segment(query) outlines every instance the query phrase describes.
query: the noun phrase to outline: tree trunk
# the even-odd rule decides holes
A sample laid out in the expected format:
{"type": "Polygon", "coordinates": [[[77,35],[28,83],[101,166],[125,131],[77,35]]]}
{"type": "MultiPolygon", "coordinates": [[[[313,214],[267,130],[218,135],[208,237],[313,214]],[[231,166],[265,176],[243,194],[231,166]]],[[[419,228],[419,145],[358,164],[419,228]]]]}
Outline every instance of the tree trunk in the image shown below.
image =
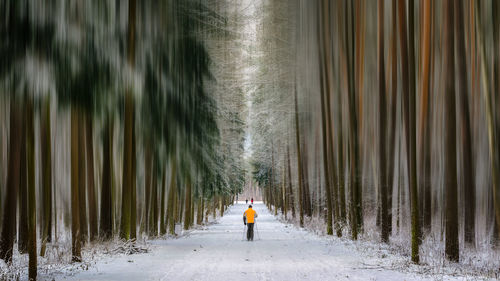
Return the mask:
{"type": "Polygon", "coordinates": [[[430,113],[431,113],[429,100],[430,84],[430,68],[431,58],[430,54],[432,45],[431,44],[431,2],[428,0],[423,1],[422,32],[422,49],[421,64],[422,68],[421,91],[421,106],[420,133],[421,169],[419,182],[421,193],[423,196],[421,204],[422,208],[421,212],[422,214],[423,229],[426,233],[430,231],[431,223],[431,209],[430,202],[431,190],[430,155],[431,151],[430,132],[430,113]]]}
{"type": "Polygon", "coordinates": [[[80,169],[79,153],[80,140],[79,135],[80,128],[79,123],[79,109],[77,109],[76,105],[72,105],[71,114],[71,210],[72,240],[72,262],[81,262],[81,239],[79,205],[79,173],[80,169]]]}
{"type": "Polygon", "coordinates": [[[151,191],[151,181],[152,169],[151,171],[152,163],[152,151],[151,153],[152,146],[149,142],[148,144],[145,144],[144,164],[145,182],[145,205],[143,217],[143,224],[146,225],[142,228],[148,233],[149,233],[149,221],[150,213],[151,191]]]}
{"type": "Polygon", "coordinates": [[[166,172],[164,168],[163,168],[161,172],[162,174],[161,192],[161,196],[160,213],[160,235],[162,236],[166,234],[165,214],[165,203],[166,183],[166,172]]]}
{"type": "Polygon", "coordinates": [[[358,119],[358,106],[356,100],[357,94],[355,85],[354,66],[354,55],[355,42],[354,41],[354,9],[352,1],[350,3],[350,9],[346,6],[347,14],[350,16],[346,16],[345,31],[347,46],[346,58],[347,62],[348,88],[348,98],[350,133],[350,155],[351,159],[350,164],[351,206],[351,234],[353,239],[356,240],[363,224],[362,219],[362,207],[361,186],[359,182],[360,173],[359,162],[358,119]]]}
{"type": "Polygon", "coordinates": [[[79,174],[78,178],[79,180],[79,189],[78,187],[79,195],[79,203],[80,229],[81,241],[83,245],[88,239],[87,209],[86,190],[86,178],[85,155],[85,131],[83,111],[80,108],[78,111],[78,124],[79,129],[78,132],[79,146],[78,144],[79,174]]]}
{"type": "Polygon", "coordinates": [[[381,223],[382,227],[381,232],[381,241],[388,244],[389,238],[389,224],[387,196],[386,163],[386,114],[385,116],[386,108],[386,92],[385,77],[384,54],[384,0],[378,0],[378,41],[378,67],[379,105],[379,162],[379,184],[381,207],[381,223]]]}
{"type": "MultiPolygon", "coordinates": [[[[415,100],[414,77],[412,78],[413,73],[414,61],[412,61],[413,53],[413,47],[408,48],[406,25],[406,5],[405,0],[399,0],[398,13],[398,22],[400,34],[401,56],[401,65],[403,82],[402,87],[403,88],[404,118],[406,131],[407,165],[410,177],[411,209],[411,224],[412,246],[412,262],[419,263],[419,239],[420,233],[419,229],[418,208],[418,196],[416,184],[416,161],[415,157],[416,153],[415,148],[414,123],[415,100]]],[[[413,1],[410,0],[409,7],[409,28],[410,46],[413,42],[413,1]]]]}
{"type": "Polygon", "coordinates": [[[449,51],[444,54],[445,80],[445,144],[445,168],[444,172],[445,196],[445,236],[445,252],[448,259],[455,262],[459,261],[458,221],[457,198],[457,182],[456,159],[455,101],[454,52],[454,35],[453,31],[454,17],[454,0],[444,0],[443,6],[444,12],[444,48],[449,51]]]}
{"type": "Polygon", "coordinates": [[[158,232],[158,215],[157,217],[158,211],[158,203],[157,196],[158,192],[157,173],[157,167],[156,160],[153,160],[153,172],[152,176],[151,193],[150,212],[149,210],[150,217],[149,226],[149,233],[150,237],[154,237],[157,236],[158,232]]]}
{"type": "Polygon", "coordinates": [[[203,199],[201,196],[199,199],[198,197],[197,210],[197,217],[196,221],[197,225],[201,225],[203,221],[203,199]]]}
{"type": "Polygon", "coordinates": [[[171,167],[171,175],[169,189],[168,197],[167,212],[167,222],[169,233],[169,234],[174,235],[175,235],[175,218],[174,213],[175,209],[174,206],[175,202],[176,180],[177,175],[176,168],[176,164],[172,156],[171,167]]]}
{"type": "MultiPolygon", "coordinates": [[[[333,91],[333,61],[331,53],[332,49],[331,30],[331,10],[329,1],[322,1],[322,10],[323,12],[321,33],[323,38],[323,45],[324,55],[321,59],[324,83],[320,86],[324,87],[322,91],[322,102],[323,136],[324,155],[325,187],[327,199],[327,208],[331,209],[329,213],[328,217],[333,216],[335,219],[335,228],[338,237],[342,236],[341,226],[339,222],[339,214],[340,210],[338,202],[337,185],[338,181],[337,172],[335,165],[335,160],[333,136],[334,132],[332,117],[331,103],[330,98],[333,91]]],[[[320,54],[322,54],[320,49],[320,54]]]]}
{"type": "Polygon", "coordinates": [[[464,241],[470,246],[475,247],[475,188],[474,159],[472,155],[472,142],[470,118],[468,97],[469,93],[468,91],[466,57],[465,44],[463,3],[460,1],[455,1],[455,33],[457,46],[456,47],[457,54],[456,55],[457,60],[459,87],[458,91],[459,95],[461,112],[460,116],[461,120],[462,152],[462,156],[464,188],[464,205],[465,209],[464,224],[464,241]]]}
{"type": "Polygon", "coordinates": [[[289,200],[292,213],[292,218],[295,218],[295,205],[293,192],[291,174],[291,167],[290,158],[289,145],[287,145],[287,157],[288,175],[288,184],[289,200]]]}
{"type": "Polygon", "coordinates": [[[28,119],[25,100],[23,102],[23,121],[21,143],[20,178],[19,195],[19,208],[18,243],[18,251],[22,254],[26,254],[28,249],[28,229],[29,225],[28,218],[28,203],[27,201],[28,195],[27,193],[28,185],[27,156],[27,132],[28,128],[26,126],[27,119],[28,119]]]}
{"type": "Polygon", "coordinates": [[[130,239],[137,239],[137,210],[136,195],[137,197],[136,188],[136,164],[137,160],[136,153],[136,144],[135,123],[136,122],[132,121],[132,153],[131,157],[132,165],[131,164],[132,169],[130,179],[131,177],[131,192],[130,199],[131,197],[130,218],[130,239]]]}
{"type": "Polygon", "coordinates": [[[113,154],[112,150],[113,134],[113,127],[111,117],[107,116],[106,118],[103,135],[103,169],[102,176],[101,195],[100,218],[100,238],[106,240],[111,239],[113,232],[112,212],[113,208],[112,193],[113,178],[112,164],[113,154]]]}
{"type": "MultiPolygon", "coordinates": [[[[398,102],[397,79],[397,64],[398,60],[397,53],[397,1],[391,1],[392,26],[391,51],[392,60],[391,61],[391,98],[390,121],[391,123],[389,129],[389,151],[387,175],[388,191],[388,221],[390,232],[392,232],[392,197],[394,182],[395,151],[396,147],[395,145],[396,141],[396,131],[397,109],[398,102]]],[[[399,190],[398,195],[399,197],[399,190]]]]}
{"type": "Polygon", "coordinates": [[[34,111],[31,97],[28,97],[27,105],[26,112],[27,110],[26,129],[26,149],[27,163],[28,207],[28,242],[29,264],[29,280],[36,280],[37,276],[37,242],[36,219],[36,200],[35,177],[35,166],[34,127],[34,111]]]}
{"type": "Polygon", "coordinates": [[[301,156],[300,139],[300,135],[298,107],[296,83],[295,82],[294,91],[294,95],[295,117],[295,125],[297,152],[297,160],[299,183],[298,181],[299,187],[299,193],[298,191],[299,197],[298,201],[299,203],[300,226],[300,227],[304,227],[304,219],[303,196],[303,185],[302,162],[301,156]]]}
{"type": "Polygon", "coordinates": [[[42,243],[40,251],[40,256],[45,256],[46,246],[47,242],[51,242],[52,228],[52,167],[51,144],[51,132],[50,103],[50,99],[47,98],[41,114],[40,125],[41,163],[42,167],[40,173],[42,180],[43,214],[42,219],[42,226],[41,241],[42,243]]]}
{"type": "MultiPolygon", "coordinates": [[[[184,214],[184,229],[188,231],[189,227],[191,224],[190,220],[191,216],[190,214],[191,210],[191,180],[189,175],[186,180],[186,190],[185,195],[184,214]]],[[[223,212],[222,208],[221,210],[221,214],[223,212]]]]}
{"type": "Polygon", "coordinates": [[[92,116],[87,112],[85,121],[86,123],[86,142],[87,164],[87,189],[89,216],[89,233],[90,241],[94,241],[97,237],[97,218],[96,199],[95,192],[94,169],[94,155],[93,132],[93,123],[92,116]]]}
{"type": "MultiPolygon", "coordinates": [[[[121,220],[120,239],[130,240],[132,193],[132,173],[134,172],[132,168],[133,141],[134,135],[133,129],[134,117],[134,103],[131,89],[127,89],[127,92],[125,96],[125,103],[124,114],[125,118],[124,127],[123,175],[122,186],[122,209],[121,220]]],[[[133,70],[135,63],[135,26],[136,0],[129,0],[128,26],[127,55],[128,63],[133,70]]]]}

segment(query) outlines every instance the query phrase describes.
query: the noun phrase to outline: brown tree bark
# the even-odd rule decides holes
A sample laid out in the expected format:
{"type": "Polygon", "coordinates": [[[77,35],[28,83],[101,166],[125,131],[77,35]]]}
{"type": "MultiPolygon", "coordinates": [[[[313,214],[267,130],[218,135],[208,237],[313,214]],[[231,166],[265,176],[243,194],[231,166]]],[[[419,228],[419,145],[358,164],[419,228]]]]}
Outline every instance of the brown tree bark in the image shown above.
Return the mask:
{"type": "Polygon", "coordinates": [[[384,0],[379,0],[378,3],[378,49],[378,64],[379,108],[379,170],[380,168],[379,177],[379,186],[381,206],[381,241],[387,243],[389,240],[389,224],[387,195],[386,162],[386,115],[385,117],[386,109],[386,92],[385,77],[384,54],[384,0]]]}
{"type": "Polygon", "coordinates": [[[167,210],[167,222],[169,234],[174,235],[175,235],[175,209],[174,207],[175,201],[176,181],[177,176],[176,165],[175,161],[172,156],[171,164],[170,162],[171,168],[171,173],[169,189],[168,197],[167,210]]]}
{"type": "MultiPolygon", "coordinates": [[[[391,62],[391,103],[390,114],[389,139],[389,151],[387,176],[388,188],[388,220],[390,232],[392,232],[392,196],[394,183],[394,179],[396,142],[396,131],[397,109],[398,102],[397,79],[397,61],[398,63],[397,48],[397,1],[391,1],[392,29],[390,50],[392,59],[391,62]]],[[[399,197],[399,190],[398,195],[399,197]]]]}
{"type": "Polygon", "coordinates": [[[80,219],[79,223],[80,227],[81,243],[84,244],[87,242],[88,236],[87,210],[86,187],[86,171],[85,160],[86,162],[85,153],[85,129],[84,114],[81,108],[78,111],[78,128],[79,126],[78,135],[79,144],[78,147],[78,156],[79,162],[78,166],[79,170],[79,175],[78,177],[79,181],[79,185],[78,189],[79,193],[78,199],[79,197],[79,213],[80,219]]]}
{"type": "Polygon", "coordinates": [[[414,77],[414,54],[412,46],[407,46],[413,44],[413,1],[410,0],[409,5],[408,29],[410,41],[407,40],[406,23],[406,5],[405,0],[399,0],[398,5],[398,20],[401,51],[401,65],[403,82],[402,86],[403,90],[403,109],[404,115],[407,155],[407,167],[410,177],[411,219],[412,251],[412,262],[419,263],[419,252],[420,236],[418,212],[418,196],[416,184],[416,166],[415,135],[414,116],[415,110],[415,100],[414,77]]]}
{"type": "MultiPolygon", "coordinates": [[[[125,95],[125,103],[124,114],[125,118],[124,125],[123,178],[122,185],[122,208],[120,234],[120,238],[126,240],[130,239],[130,235],[131,223],[135,224],[135,222],[131,222],[131,206],[136,203],[132,201],[132,181],[133,177],[132,173],[134,173],[132,161],[134,132],[133,127],[135,111],[134,108],[135,107],[132,94],[131,89],[127,89],[127,93],[125,95]]],[[[136,2],[135,0],[130,0],[129,3],[127,45],[127,60],[131,68],[134,68],[135,64],[135,34],[136,2]]]]}
{"type": "Polygon", "coordinates": [[[419,131],[420,139],[421,163],[420,167],[421,171],[419,181],[421,192],[423,196],[421,204],[422,208],[421,212],[422,214],[423,229],[426,233],[430,231],[431,223],[431,186],[430,155],[431,151],[430,132],[430,113],[431,113],[429,101],[430,83],[430,67],[431,59],[430,55],[431,49],[431,4],[430,0],[426,0],[423,2],[422,29],[422,47],[421,66],[422,70],[421,87],[421,100],[420,127],[419,131]]]}
{"type": "Polygon", "coordinates": [[[93,131],[93,123],[92,116],[88,112],[85,117],[86,128],[85,132],[86,138],[86,145],[87,167],[87,192],[88,200],[89,222],[89,235],[90,241],[94,241],[97,237],[97,213],[95,189],[94,172],[94,154],[93,131]]]}
{"type": "Polygon", "coordinates": [[[469,95],[467,79],[467,72],[465,44],[464,23],[464,14],[462,1],[454,1],[455,10],[454,11],[455,15],[454,30],[456,38],[456,53],[458,73],[459,87],[458,91],[459,95],[461,114],[460,113],[461,123],[462,149],[462,160],[464,187],[464,205],[465,209],[464,224],[464,241],[470,246],[475,247],[475,184],[474,161],[472,147],[472,139],[469,108],[469,95]]]}
{"type": "Polygon", "coordinates": [[[40,118],[40,137],[41,165],[41,171],[40,171],[42,186],[43,208],[41,242],[40,256],[45,256],[46,244],[51,241],[52,231],[52,171],[51,138],[51,129],[50,106],[50,99],[47,98],[44,103],[40,118]]]}
{"type": "Polygon", "coordinates": [[[454,0],[444,0],[443,4],[444,16],[444,48],[449,51],[444,53],[445,79],[445,136],[445,168],[444,172],[445,196],[445,252],[448,259],[457,262],[459,261],[458,219],[457,200],[457,182],[456,159],[455,99],[454,54],[454,35],[453,31],[454,17],[454,0]]]}

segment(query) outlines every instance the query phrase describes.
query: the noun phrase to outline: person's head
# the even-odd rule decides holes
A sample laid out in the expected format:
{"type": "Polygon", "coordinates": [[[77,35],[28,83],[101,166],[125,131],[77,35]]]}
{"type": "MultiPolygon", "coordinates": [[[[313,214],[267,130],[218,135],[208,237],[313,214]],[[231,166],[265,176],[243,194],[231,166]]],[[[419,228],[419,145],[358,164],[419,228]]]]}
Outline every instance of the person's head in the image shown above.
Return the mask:
{"type": "Polygon", "coordinates": [[[252,208],[252,205],[249,205],[249,208],[252,208]]]}

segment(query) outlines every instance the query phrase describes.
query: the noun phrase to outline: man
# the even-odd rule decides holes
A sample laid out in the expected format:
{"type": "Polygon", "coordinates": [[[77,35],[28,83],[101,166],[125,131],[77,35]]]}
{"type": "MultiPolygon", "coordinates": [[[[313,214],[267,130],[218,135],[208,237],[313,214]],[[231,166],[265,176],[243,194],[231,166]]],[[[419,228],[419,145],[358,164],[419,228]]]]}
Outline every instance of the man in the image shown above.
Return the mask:
{"type": "Polygon", "coordinates": [[[255,220],[258,216],[255,210],[252,209],[252,205],[249,205],[248,209],[244,212],[243,217],[244,224],[247,225],[247,240],[249,241],[253,241],[254,232],[253,231],[255,220]]]}

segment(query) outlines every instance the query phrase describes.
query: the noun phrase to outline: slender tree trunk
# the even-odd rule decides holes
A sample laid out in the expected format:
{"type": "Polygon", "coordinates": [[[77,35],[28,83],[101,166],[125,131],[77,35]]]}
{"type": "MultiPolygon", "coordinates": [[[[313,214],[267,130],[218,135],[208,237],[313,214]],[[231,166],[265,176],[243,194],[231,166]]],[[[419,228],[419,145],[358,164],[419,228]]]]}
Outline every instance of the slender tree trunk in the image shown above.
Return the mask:
{"type": "Polygon", "coordinates": [[[298,181],[299,187],[299,193],[298,191],[299,197],[298,201],[299,203],[300,226],[300,227],[304,227],[304,218],[303,195],[303,185],[302,162],[301,156],[300,139],[300,132],[299,123],[297,93],[297,88],[296,90],[297,85],[295,83],[294,90],[294,95],[295,117],[295,130],[297,150],[297,160],[299,183],[298,181]]]}
{"type": "Polygon", "coordinates": [[[465,211],[464,222],[464,241],[470,246],[475,247],[475,194],[474,159],[472,155],[472,142],[470,118],[469,108],[467,74],[465,44],[463,3],[460,1],[455,1],[455,23],[456,49],[457,53],[456,56],[457,60],[459,87],[458,91],[459,95],[461,112],[460,116],[461,120],[462,152],[463,176],[465,193],[464,200],[465,211]]]}
{"type": "MultiPolygon", "coordinates": [[[[409,172],[410,178],[410,188],[411,200],[412,233],[415,232],[417,236],[416,241],[411,242],[419,244],[411,248],[416,250],[421,241],[421,236],[419,216],[419,202],[418,198],[417,175],[416,139],[416,108],[415,65],[415,56],[414,43],[415,39],[414,32],[414,0],[409,0],[408,7],[408,44],[409,80],[409,120],[410,124],[409,129],[409,150],[410,168],[409,172]]],[[[412,253],[412,256],[418,255],[418,253],[412,253]]]]}
{"type": "Polygon", "coordinates": [[[133,134],[132,143],[132,153],[131,157],[132,165],[131,181],[130,186],[131,184],[131,193],[130,198],[131,196],[130,219],[131,223],[130,224],[130,239],[137,239],[137,202],[136,196],[137,198],[136,187],[136,164],[137,160],[136,153],[136,144],[135,123],[133,120],[132,125],[132,136],[133,134]]]}
{"type": "Polygon", "coordinates": [[[26,126],[27,119],[28,119],[26,107],[26,103],[27,102],[23,101],[23,121],[21,143],[20,177],[19,196],[19,208],[18,243],[18,251],[22,254],[26,254],[28,249],[28,230],[29,226],[28,217],[28,204],[27,200],[28,196],[27,192],[28,186],[27,156],[27,132],[28,128],[26,126]]]}
{"type": "Polygon", "coordinates": [[[161,172],[162,174],[161,192],[160,217],[160,235],[162,236],[166,234],[165,214],[165,203],[166,183],[166,172],[164,168],[163,168],[161,172]]]}
{"type": "MultiPolygon", "coordinates": [[[[191,224],[190,220],[191,216],[190,211],[191,213],[191,181],[190,176],[188,176],[186,182],[185,202],[184,211],[184,230],[188,230],[191,224]]],[[[222,214],[223,210],[221,207],[221,212],[222,214]]]]}
{"type": "Polygon", "coordinates": [[[173,157],[172,156],[171,167],[171,176],[170,181],[168,198],[167,211],[167,222],[169,233],[169,234],[174,235],[175,235],[175,218],[174,213],[175,209],[174,206],[175,202],[176,180],[177,175],[176,168],[176,163],[173,159],[173,157]]]}
{"type": "Polygon", "coordinates": [[[195,202],[194,195],[191,196],[191,200],[190,207],[191,205],[190,216],[190,226],[191,228],[194,224],[194,212],[195,208],[194,210],[195,202]]]}
{"type": "Polygon", "coordinates": [[[90,113],[87,113],[85,123],[86,121],[86,142],[87,164],[87,192],[89,208],[89,233],[90,241],[94,241],[97,237],[97,218],[96,199],[95,192],[94,169],[94,155],[93,132],[93,121],[90,113]]]}
{"type": "Polygon", "coordinates": [[[200,198],[198,198],[197,207],[197,216],[196,223],[197,225],[201,225],[203,221],[203,199],[200,195],[200,198]]]}
{"type": "Polygon", "coordinates": [[[291,176],[291,169],[290,156],[289,145],[287,145],[287,157],[288,175],[288,186],[291,210],[292,212],[292,217],[295,218],[295,205],[293,192],[291,176]]]}
{"type": "Polygon", "coordinates": [[[149,143],[145,145],[144,163],[145,179],[145,204],[143,222],[146,225],[143,227],[149,234],[149,223],[150,212],[151,190],[151,181],[152,169],[151,171],[152,163],[152,154],[151,150],[152,145],[149,143]]]}
{"type": "Polygon", "coordinates": [[[328,200],[330,200],[331,213],[335,219],[335,228],[338,237],[342,236],[342,232],[339,217],[340,208],[338,203],[337,184],[338,184],[337,171],[335,165],[335,160],[333,136],[334,132],[332,117],[331,103],[330,98],[333,91],[333,60],[331,55],[332,49],[331,28],[331,9],[329,1],[323,1],[322,12],[323,10],[323,15],[322,19],[323,25],[322,33],[323,37],[323,43],[324,57],[322,59],[324,80],[322,95],[322,103],[325,108],[321,107],[324,112],[324,119],[323,133],[328,138],[323,137],[324,147],[324,151],[327,155],[326,159],[324,159],[325,170],[325,179],[328,178],[330,179],[324,183],[330,185],[326,188],[328,200]],[[326,173],[327,168],[330,172],[326,173]]]}
{"type": "Polygon", "coordinates": [[[388,145],[389,152],[387,176],[388,190],[388,216],[389,232],[392,232],[392,197],[394,182],[395,151],[396,136],[397,104],[398,100],[397,81],[397,5],[397,1],[391,1],[392,27],[392,34],[390,50],[392,58],[391,63],[391,98],[390,121],[391,123],[389,129],[389,147],[388,145]]]}
{"type": "Polygon", "coordinates": [[[379,120],[380,124],[379,129],[379,154],[380,152],[379,161],[379,182],[381,206],[381,222],[382,226],[381,233],[381,241],[387,243],[389,240],[390,231],[389,226],[387,191],[386,170],[386,117],[385,113],[386,111],[386,92],[385,77],[384,54],[384,0],[378,0],[378,71],[379,77],[378,81],[379,89],[379,120]]]}
{"type": "Polygon", "coordinates": [[[87,241],[88,237],[87,210],[86,189],[86,178],[85,155],[85,131],[83,111],[80,108],[78,111],[78,119],[79,127],[78,134],[79,144],[78,148],[79,170],[79,177],[78,175],[79,183],[79,189],[78,187],[79,195],[79,203],[80,229],[81,241],[83,245],[87,241]]]}
{"type": "Polygon", "coordinates": [[[45,256],[46,246],[47,242],[51,242],[52,228],[52,167],[51,144],[51,136],[50,99],[47,98],[43,107],[40,120],[40,129],[41,159],[42,165],[40,174],[42,178],[42,186],[43,208],[42,225],[41,241],[42,243],[40,251],[40,256],[45,256]]]}
{"type": "Polygon", "coordinates": [[[354,72],[354,60],[354,46],[355,46],[353,30],[354,22],[354,8],[351,0],[349,7],[345,6],[348,16],[345,17],[345,35],[347,39],[346,58],[347,64],[348,98],[350,133],[350,155],[351,159],[350,163],[351,207],[350,213],[351,235],[354,240],[358,239],[358,234],[361,230],[362,223],[362,208],[361,187],[359,181],[360,172],[359,167],[359,153],[358,130],[358,115],[357,110],[358,108],[356,100],[357,93],[356,92],[354,72]]]}
{"type": "Polygon", "coordinates": [[[73,104],[71,111],[71,210],[72,240],[72,262],[81,262],[81,233],[80,228],[79,187],[79,174],[80,170],[79,165],[80,164],[79,157],[79,150],[80,142],[79,133],[80,129],[79,122],[79,109],[73,104]]]}
{"type": "Polygon", "coordinates": [[[338,119],[337,140],[338,140],[337,145],[338,157],[337,161],[338,165],[338,180],[339,192],[338,196],[339,214],[339,218],[340,228],[344,227],[346,223],[346,207],[345,196],[344,165],[344,150],[343,139],[342,106],[342,93],[339,86],[337,97],[338,111],[337,115],[338,119]]]}
{"type": "Polygon", "coordinates": [[[34,139],[35,135],[34,130],[34,112],[32,98],[28,96],[26,112],[27,110],[26,129],[26,148],[27,164],[28,206],[28,242],[29,264],[29,280],[36,280],[37,276],[37,252],[36,211],[36,201],[35,178],[35,150],[34,139]]]}
{"type": "MultiPolygon", "coordinates": [[[[342,107],[343,109],[342,100],[342,90],[341,83],[337,83],[338,89],[337,101],[338,107],[337,115],[338,117],[338,157],[339,179],[339,188],[340,220],[343,226],[345,226],[347,217],[346,201],[344,160],[343,128],[342,107]]],[[[345,13],[341,1],[337,1],[337,15],[338,37],[337,37],[339,53],[339,72],[346,74],[347,72],[347,61],[346,57],[344,31],[345,31],[343,18],[345,13]]]]}
{"type": "Polygon", "coordinates": [[[444,57],[445,75],[445,141],[445,174],[444,178],[445,190],[445,224],[446,228],[445,235],[445,252],[448,259],[452,261],[459,262],[458,221],[457,198],[457,182],[456,159],[455,101],[454,52],[454,35],[453,31],[454,17],[454,0],[444,0],[443,4],[444,14],[444,48],[449,51],[445,53],[444,57]]]}
{"type": "Polygon", "coordinates": [[[421,212],[423,217],[423,229],[426,233],[430,231],[431,223],[431,208],[430,203],[431,187],[430,182],[431,178],[430,169],[430,151],[431,147],[430,136],[430,113],[431,113],[429,100],[430,84],[430,68],[431,58],[430,54],[431,50],[431,4],[430,0],[426,0],[423,2],[422,31],[422,49],[421,64],[422,70],[421,87],[421,107],[420,132],[421,170],[419,182],[421,193],[423,196],[421,204],[422,208],[421,212]]]}
{"type": "MultiPolygon", "coordinates": [[[[401,64],[403,83],[402,85],[403,89],[404,117],[406,131],[407,165],[410,177],[411,209],[411,223],[412,245],[412,262],[419,263],[419,250],[420,238],[418,211],[418,196],[416,184],[416,157],[411,157],[416,155],[415,146],[414,123],[415,100],[414,77],[414,72],[413,48],[412,46],[408,47],[406,27],[406,5],[405,0],[399,0],[398,5],[398,9],[399,19],[398,23],[400,32],[401,58],[401,64]]],[[[410,0],[409,14],[409,37],[413,38],[413,1],[410,0]]],[[[413,45],[413,39],[411,39],[408,45],[413,45]]]]}
{"type": "MultiPolygon", "coordinates": [[[[182,222],[183,204],[182,195],[183,197],[182,189],[180,192],[176,192],[175,195],[175,207],[176,223],[180,223],[182,222]]],[[[214,204],[214,208],[216,209],[216,207],[214,204]]]]}
{"type": "Polygon", "coordinates": [[[103,168],[102,177],[101,194],[100,217],[100,238],[106,240],[111,239],[113,232],[112,209],[113,211],[112,190],[113,181],[112,179],[113,175],[112,166],[112,153],[113,131],[113,127],[111,117],[107,115],[103,135],[103,168]]]}
{"type": "Polygon", "coordinates": [[[224,214],[224,204],[223,202],[224,196],[219,196],[219,200],[220,214],[221,218],[224,214]]]}
{"type": "Polygon", "coordinates": [[[283,215],[286,221],[287,217],[288,209],[288,201],[286,189],[286,169],[285,158],[282,159],[284,159],[282,177],[282,184],[281,193],[283,205],[282,204],[283,210],[283,215]]]}
{"type": "Polygon", "coordinates": [[[157,228],[157,216],[156,218],[157,210],[157,178],[156,165],[155,160],[153,160],[152,171],[151,195],[151,197],[149,215],[149,232],[148,232],[151,237],[155,237],[157,234],[158,229],[157,228]]]}
{"type": "MultiPolygon", "coordinates": [[[[127,89],[127,92],[125,96],[125,102],[124,117],[125,115],[124,134],[123,171],[122,206],[120,238],[126,240],[130,239],[132,194],[132,173],[136,171],[132,170],[133,139],[134,137],[133,131],[134,115],[134,103],[131,89],[127,89]]],[[[127,55],[128,63],[132,69],[134,68],[135,62],[135,26],[136,0],[129,0],[128,28],[127,55]]]]}

